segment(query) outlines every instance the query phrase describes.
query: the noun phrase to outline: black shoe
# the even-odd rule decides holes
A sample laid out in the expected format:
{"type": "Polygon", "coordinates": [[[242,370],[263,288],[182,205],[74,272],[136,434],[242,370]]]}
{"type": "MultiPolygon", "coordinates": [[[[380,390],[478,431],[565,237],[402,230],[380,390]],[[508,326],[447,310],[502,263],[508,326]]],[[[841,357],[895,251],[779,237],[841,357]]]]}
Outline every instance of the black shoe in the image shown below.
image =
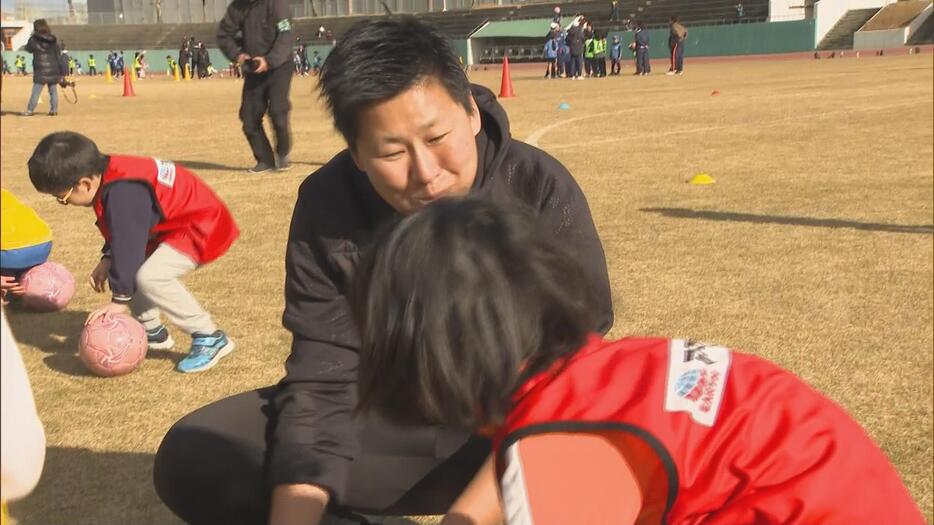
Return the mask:
{"type": "Polygon", "coordinates": [[[264,173],[274,169],[274,167],[264,162],[258,162],[254,167],[249,169],[248,172],[254,174],[264,173]]]}
{"type": "Polygon", "coordinates": [[[56,116],[59,114],[55,111],[50,111],[48,114],[48,116],[56,116]]]}
{"type": "Polygon", "coordinates": [[[278,172],[284,172],[290,170],[292,167],[292,165],[288,157],[289,156],[277,156],[276,162],[276,166],[275,170],[278,172]]]}

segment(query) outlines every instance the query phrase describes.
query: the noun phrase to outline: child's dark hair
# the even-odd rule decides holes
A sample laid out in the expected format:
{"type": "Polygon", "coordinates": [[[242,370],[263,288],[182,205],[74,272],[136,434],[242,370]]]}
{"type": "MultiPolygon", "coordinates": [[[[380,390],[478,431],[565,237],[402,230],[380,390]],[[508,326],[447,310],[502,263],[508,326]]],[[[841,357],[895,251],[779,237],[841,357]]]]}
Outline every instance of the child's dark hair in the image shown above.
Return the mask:
{"type": "Polygon", "coordinates": [[[53,193],[65,191],[76,185],[80,178],[102,174],[107,169],[108,157],[102,154],[92,140],[78,133],[66,131],[49,134],[40,141],[28,162],[28,170],[30,179],[37,191],[44,193],[53,193]]]}
{"type": "Polygon", "coordinates": [[[478,427],[501,423],[508,411],[512,393],[527,378],[581,347],[593,325],[588,288],[574,259],[537,230],[529,214],[520,212],[518,203],[508,209],[478,198],[444,199],[404,219],[365,256],[359,265],[351,301],[362,339],[358,377],[360,411],[374,411],[398,422],[427,422],[478,427]]]}
{"type": "Polygon", "coordinates": [[[411,16],[369,19],[353,25],[330,52],[321,68],[319,85],[320,93],[331,113],[336,127],[351,149],[355,149],[358,128],[357,117],[360,109],[392,98],[429,77],[434,77],[441,83],[451,98],[462,106],[468,114],[473,114],[470,99],[470,84],[447,40],[434,27],[411,16]]]}

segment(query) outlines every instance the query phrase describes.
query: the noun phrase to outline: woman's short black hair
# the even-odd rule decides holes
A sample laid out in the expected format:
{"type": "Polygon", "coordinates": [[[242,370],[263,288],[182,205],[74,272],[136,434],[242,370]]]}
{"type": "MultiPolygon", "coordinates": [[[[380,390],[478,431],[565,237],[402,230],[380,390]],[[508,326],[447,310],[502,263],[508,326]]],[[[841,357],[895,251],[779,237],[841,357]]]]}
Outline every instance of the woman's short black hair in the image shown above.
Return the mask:
{"type": "Polygon", "coordinates": [[[78,133],[66,131],[49,134],[40,141],[28,162],[28,170],[30,179],[37,191],[44,193],[53,193],[65,191],[76,185],[81,178],[102,174],[107,169],[108,157],[102,154],[95,143],[87,137],[78,133]]]}
{"type": "Polygon", "coordinates": [[[358,410],[377,412],[395,421],[440,423],[477,428],[502,422],[509,409],[511,395],[524,379],[577,350],[585,341],[591,325],[588,290],[576,261],[537,229],[532,217],[516,204],[505,207],[477,198],[444,199],[404,219],[363,257],[358,269],[351,301],[361,335],[358,410]]]}
{"type": "Polygon", "coordinates": [[[432,26],[411,16],[371,19],[357,23],[346,32],[330,52],[321,68],[319,84],[320,93],[331,113],[336,127],[351,149],[355,149],[358,129],[357,117],[360,111],[371,105],[388,100],[430,77],[438,80],[452,99],[460,104],[469,115],[473,112],[470,100],[470,84],[447,40],[432,26]]]}

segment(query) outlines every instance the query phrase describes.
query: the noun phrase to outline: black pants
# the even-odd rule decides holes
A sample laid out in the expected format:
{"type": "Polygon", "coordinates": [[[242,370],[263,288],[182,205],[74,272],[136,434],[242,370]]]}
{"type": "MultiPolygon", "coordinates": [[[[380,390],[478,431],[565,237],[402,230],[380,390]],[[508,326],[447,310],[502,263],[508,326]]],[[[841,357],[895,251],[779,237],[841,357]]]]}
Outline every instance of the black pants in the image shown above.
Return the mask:
{"type": "MultiPolygon", "coordinates": [[[[229,397],[197,410],[177,422],[164,438],[155,458],[154,473],[155,488],[162,501],[183,520],[194,525],[257,525],[267,523],[269,508],[269,492],[265,484],[265,466],[268,440],[271,430],[269,402],[274,392],[274,386],[229,397]]],[[[436,427],[396,427],[381,421],[369,420],[361,424],[361,451],[352,463],[343,507],[358,512],[394,515],[443,514],[473,477],[491,450],[489,440],[453,430],[436,427]]]]}
{"type": "Polygon", "coordinates": [[[268,72],[260,74],[246,74],[243,88],[241,106],[239,115],[243,125],[243,129],[256,161],[271,166],[276,165],[273,150],[263,128],[263,118],[268,109],[276,136],[276,155],[287,156],[291,148],[291,140],[289,122],[289,114],[290,108],[289,95],[293,72],[291,64],[286,63],[268,72]]]}
{"type": "Polygon", "coordinates": [[[584,59],[583,55],[574,55],[572,54],[569,61],[570,72],[568,74],[568,78],[572,78],[579,77],[582,75],[584,59]]]}
{"type": "Polygon", "coordinates": [[[558,73],[557,68],[557,59],[547,59],[546,66],[545,74],[545,78],[556,78],[558,73]]]}
{"type": "Polygon", "coordinates": [[[91,76],[96,76],[97,73],[96,66],[89,66],[89,69],[88,74],[91,76]]]}
{"type": "Polygon", "coordinates": [[[621,70],[620,59],[611,59],[611,74],[615,75],[619,75],[621,70]]]}
{"type": "Polygon", "coordinates": [[[683,71],[684,47],[684,42],[670,43],[670,71],[683,71]]]}

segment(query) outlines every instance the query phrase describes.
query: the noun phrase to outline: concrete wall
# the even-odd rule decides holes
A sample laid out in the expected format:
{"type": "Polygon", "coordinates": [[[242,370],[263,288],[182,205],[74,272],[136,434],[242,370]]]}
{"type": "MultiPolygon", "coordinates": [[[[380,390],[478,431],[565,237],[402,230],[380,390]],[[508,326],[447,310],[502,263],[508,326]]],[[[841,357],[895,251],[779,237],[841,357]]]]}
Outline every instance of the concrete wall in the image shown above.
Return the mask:
{"type": "Polygon", "coordinates": [[[908,26],[904,27],[886,30],[866,31],[857,31],[854,35],[853,50],[862,50],[873,49],[871,50],[885,49],[903,46],[907,40],[908,30],[908,26]]]}
{"type": "Polygon", "coordinates": [[[933,13],[934,15],[934,3],[927,6],[921,14],[917,17],[909,24],[908,29],[907,39],[910,39],[914,34],[933,13]]]}
{"type": "Polygon", "coordinates": [[[848,10],[875,8],[880,8],[896,0],[820,0],[815,3],[814,12],[814,17],[816,21],[816,26],[813,45],[816,46],[842,17],[848,10]]]}
{"type": "Polygon", "coordinates": [[[863,30],[857,31],[854,35],[854,50],[873,50],[893,48],[904,46],[907,41],[913,34],[931,15],[934,10],[934,3],[926,7],[910,24],[903,27],[890,29],[869,31],[863,30]]]}
{"type": "Polygon", "coordinates": [[[805,20],[805,15],[804,0],[770,0],[769,13],[769,21],[775,22],[782,21],[805,20]]]}

